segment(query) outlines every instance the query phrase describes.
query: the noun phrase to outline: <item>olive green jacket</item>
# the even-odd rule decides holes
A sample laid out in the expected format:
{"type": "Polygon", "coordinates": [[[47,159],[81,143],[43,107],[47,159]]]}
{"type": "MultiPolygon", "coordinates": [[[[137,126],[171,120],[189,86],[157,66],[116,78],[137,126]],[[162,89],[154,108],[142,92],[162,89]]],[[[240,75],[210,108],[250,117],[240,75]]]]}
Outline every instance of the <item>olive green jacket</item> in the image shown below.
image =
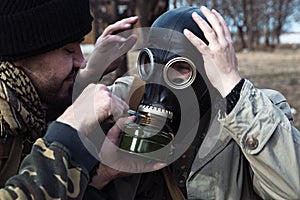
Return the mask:
{"type": "Polygon", "coordinates": [[[261,90],[257,89],[248,81],[246,81],[241,92],[240,99],[230,114],[219,118],[220,126],[216,125],[211,128],[196,157],[186,185],[189,199],[224,199],[228,200],[247,199],[251,200],[260,197],[263,199],[300,199],[300,133],[292,124],[292,116],[290,108],[285,98],[279,93],[273,90],[265,89],[261,90]]]}
{"type": "MultiPolygon", "coordinates": [[[[182,166],[182,174],[177,174],[176,177],[182,175],[182,181],[186,181],[187,199],[214,199],[235,200],[239,199],[243,200],[264,199],[300,199],[300,132],[292,125],[292,116],[290,108],[286,100],[283,95],[276,91],[267,89],[258,89],[254,87],[250,81],[246,80],[242,89],[239,101],[229,115],[219,115],[212,124],[194,160],[190,171],[186,177],[184,174],[184,166],[182,166]]],[[[135,175],[123,179],[119,179],[111,183],[117,192],[113,192],[109,189],[111,199],[169,199],[167,192],[161,188],[166,187],[164,182],[158,179],[162,179],[162,175],[156,172],[140,175],[135,175]],[[161,187],[156,186],[161,183],[161,187]]],[[[128,85],[125,80],[120,80],[118,85],[128,85]]]]}

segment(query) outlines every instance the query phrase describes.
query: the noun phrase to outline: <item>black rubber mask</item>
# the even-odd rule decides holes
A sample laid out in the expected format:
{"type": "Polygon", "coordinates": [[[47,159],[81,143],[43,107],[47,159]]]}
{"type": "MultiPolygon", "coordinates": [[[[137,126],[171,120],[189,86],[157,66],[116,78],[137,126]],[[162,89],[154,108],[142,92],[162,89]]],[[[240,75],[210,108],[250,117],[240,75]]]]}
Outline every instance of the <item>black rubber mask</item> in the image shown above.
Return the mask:
{"type": "Polygon", "coordinates": [[[178,158],[192,143],[199,132],[204,132],[209,123],[209,116],[207,120],[202,120],[204,115],[211,109],[210,93],[207,86],[208,81],[205,75],[202,56],[183,34],[183,30],[187,28],[204,41],[207,42],[202,32],[192,18],[192,13],[197,11],[200,15],[198,8],[185,7],[171,10],[160,16],[151,27],[147,41],[140,52],[138,59],[138,69],[140,77],[146,82],[145,92],[136,113],[137,119],[135,123],[131,123],[126,126],[122,135],[120,145],[121,149],[128,151],[132,153],[137,153],[143,157],[157,159],[169,163],[178,158]]]}
{"type": "Polygon", "coordinates": [[[200,74],[204,74],[203,63],[202,57],[196,49],[186,38],[183,34],[183,30],[187,28],[207,43],[202,31],[198,27],[191,17],[193,12],[197,12],[201,15],[198,8],[182,8],[171,10],[159,17],[151,27],[147,45],[147,47],[141,50],[138,59],[138,69],[140,77],[147,83],[143,99],[139,109],[144,112],[159,111],[169,113],[166,125],[163,130],[176,134],[181,121],[181,110],[189,110],[190,114],[199,120],[199,116],[193,113],[193,104],[201,102],[207,91],[207,88],[204,79],[200,74]],[[195,94],[197,101],[193,101],[189,102],[191,92],[195,94]],[[185,99],[183,104],[182,99],[185,99]]]}

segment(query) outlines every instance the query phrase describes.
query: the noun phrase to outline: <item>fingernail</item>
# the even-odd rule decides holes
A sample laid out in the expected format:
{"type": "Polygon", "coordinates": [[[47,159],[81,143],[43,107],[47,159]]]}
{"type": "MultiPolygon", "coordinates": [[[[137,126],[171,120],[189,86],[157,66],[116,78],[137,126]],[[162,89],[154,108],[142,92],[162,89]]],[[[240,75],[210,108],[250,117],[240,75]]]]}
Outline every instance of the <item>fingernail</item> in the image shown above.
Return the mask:
{"type": "Polygon", "coordinates": [[[205,6],[201,6],[201,9],[208,10],[210,10],[205,6]]]}
{"type": "Polygon", "coordinates": [[[214,12],[218,13],[218,11],[214,9],[212,9],[212,12],[214,12]]]}
{"type": "Polygon", "coordinates": [[[191,31],[187,30],[189,29],[184,29],[183,33],[184,31],[184,34],[191,35],[191,31]]]}
{"type": "Polygon", "coordinates": [[[201,18],[197,12],[193,12],[192,15],[192,16],[197,18],[201,18]]]}

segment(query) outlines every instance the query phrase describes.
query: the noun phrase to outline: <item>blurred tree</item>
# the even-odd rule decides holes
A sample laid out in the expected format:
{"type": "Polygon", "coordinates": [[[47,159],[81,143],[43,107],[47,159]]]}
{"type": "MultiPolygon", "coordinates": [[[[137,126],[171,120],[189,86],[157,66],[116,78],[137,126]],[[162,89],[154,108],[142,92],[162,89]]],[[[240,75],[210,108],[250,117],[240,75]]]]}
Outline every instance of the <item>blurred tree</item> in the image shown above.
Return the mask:
{"type": "Polygon", "coordinates": [[[235,37],[239,47],[242,49],[248,49],[253,50],[264,43],[265,46],[270,46],[275,43],[280,44],[280,36],[284,31],[284,27],[289,24],[289,20],[296,19],[294,20],[300,19],[299,15],[296,14],[300,7],[300,0],[224,0],[171,0],[170,3],[174,8],[187,5],[196,6],[204,5],[209,8],[213,8],[219,11],[225,19],[235,37]]]}
{"type": "Polygon", "coordinates": [[[167,0],[136,0],[137,7],[136,8],[136,12],[139,16],[140,18],[139,20],[141,27],[150,27],[154,20],[163,13],[167,11],[169,7],[169,1],[167,0]]]}
{"type": "Polygon", "coordinates": [[[175,8],[183,6],[196,6],[205,5],[210,8],[214,8],[218,10],[226,20],[230,27],[238,47],[242,50],[246,48],[252,50],[261,45],[270,46],[276,43],[280,44],[280,35],[285,31],[284,28],[288,25],[290,20],[299,20],[299,13],[297,16],[297,11],[300,7],[300,0],[216,0],[90,0],[91,4],[91,9],[95,19],[94,22],[94,27],[95,39],[99,36],[107,25],[127,16],[135,15],[139,15],[139,22],[138,26],[145,27],[149,27],[157,17],[170,8],[175,8]]]}
{"type": "Polygon", "coordinates": [[[95,39],[100,36],[102,32],[107,25],[115,22],[123,18],[134,15],[139,15],[139,26],[144,27],[149,27],[157,17],[169,9],[169,0],[153,0],[149,1],[145,0],[90,0],[91,11],[94,17],[94,29],[95,39]]]}
{"type": "Polygon", "coordinates": [[[274,13],[274,37],[279,45],[280,41],[280,36],[283,31],[283,25],[288,22],[288,16],[292,15],[294,6],[298,6],[298,2],[297,4],[296,1],[286,0],[279,0],[275,1],[277,2],[274,7],[275,12],[274,13]]]}

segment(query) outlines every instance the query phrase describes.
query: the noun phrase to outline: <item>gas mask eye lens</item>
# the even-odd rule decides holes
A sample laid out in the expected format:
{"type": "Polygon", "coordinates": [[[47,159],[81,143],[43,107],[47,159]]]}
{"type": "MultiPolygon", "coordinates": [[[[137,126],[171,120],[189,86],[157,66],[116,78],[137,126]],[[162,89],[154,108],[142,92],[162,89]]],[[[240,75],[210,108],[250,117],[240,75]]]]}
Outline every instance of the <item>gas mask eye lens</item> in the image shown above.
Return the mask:
{"type": "Polygon", "coordinates": [[[181,84],[185,82],[190,79],[190,78],[192,74],[191,68],[187,65],[187,63],[179,61],[180,62],[175,63],[169,67],[168,71],[167,72],[167,77],[169,81],[175,84],[181,84]]]}
{"type": "Polygon", "coordinates": [[[146,81],[147,79],[148,81],[153,72],[154,62],[153,55],[151,51],[147,48],[144,48],[140,53],[138,59],[138,71],[141,78],[142,79],[146,81]]]}
{"type": "Polygon", "coordinates": [[[196,68],[192,61],[186,58],[182,57],[176,57],[169,61],[166,65],[164,69],[164,79],[167,84],[172,87],[176,89],[183,89],[191,85],[195,79],[196,77],[196,68]]]}

